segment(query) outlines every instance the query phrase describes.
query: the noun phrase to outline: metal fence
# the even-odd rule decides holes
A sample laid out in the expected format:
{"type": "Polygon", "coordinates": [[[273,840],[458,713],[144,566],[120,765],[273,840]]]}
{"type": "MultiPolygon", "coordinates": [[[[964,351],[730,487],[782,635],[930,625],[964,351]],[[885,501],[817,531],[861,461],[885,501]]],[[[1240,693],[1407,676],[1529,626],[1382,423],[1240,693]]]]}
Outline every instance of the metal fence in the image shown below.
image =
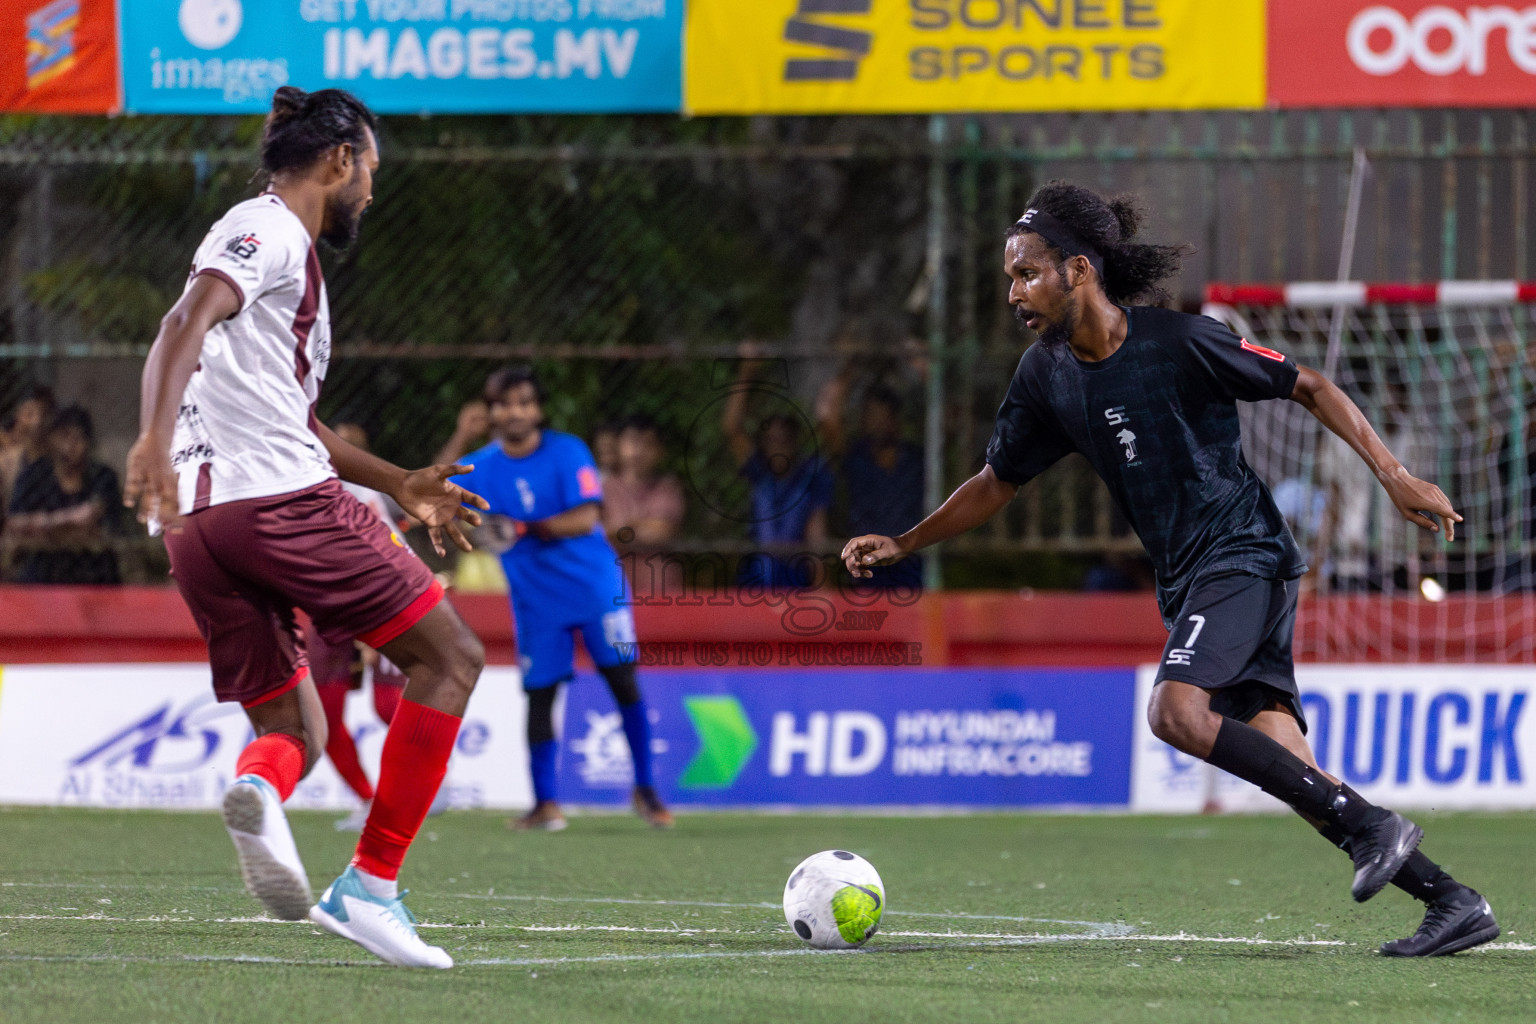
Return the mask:
{"type": "MultiPolygon", "coordinates": [[[[907,442],[924,448],[926,506],[978,468],[993,414],[1024,342],[1006,307],[1000,241],[1033,187],[1055,176],[1144,197],[1149,237],[1197,245],[1173,291],[1177,302],[1193,309],[1207,279],[1318,279],[1335,275],[1350,171],[1359,150],[1368,164],[1353,272],[1373,280],[1528,276],[1532,212],[1526,198],[1530,118],[1524,111],[1405,111],[872,118],[399,118],[387,120],[375,202],[354,250],[324,257],[337,345],[320,414],[363,423],[381,455],[410,464],[430,459],[492,367],[517,359],[535,362],[549,383],[551,423],[588,437],[599,423],[643,412],[660,423],[669,467],[688,484],[685,544],[737,552],[751,546],[750,530],[717,498],[735,477],[716,414],[736,380],[743,341],[773,358],[758,413],[785,402],[813,428],[828,415],[829,381],[848,382],[843,418],[854,432],[862,396],[878,385],[899,396],[907,442]]],[[[190,255],[213,219],[256,188],[256,118],[84,119],[0,117],[0,409],[10,409],[38,383],[95,415],[98,458],[117,468],[136,427],[138,367],[160,317],[180,291],[190,255]]],[[[1052,470],[984,530],[951,544],[934,567],[946,585],[1073,586],[1106,558],[1134,580],[1137,545],[1085,464],[1074,457],[1052,470]]],[[[126,531],[103,542],[123,552],[124,576],[149,580],[164,572],[163,554],[126,531]]]]}

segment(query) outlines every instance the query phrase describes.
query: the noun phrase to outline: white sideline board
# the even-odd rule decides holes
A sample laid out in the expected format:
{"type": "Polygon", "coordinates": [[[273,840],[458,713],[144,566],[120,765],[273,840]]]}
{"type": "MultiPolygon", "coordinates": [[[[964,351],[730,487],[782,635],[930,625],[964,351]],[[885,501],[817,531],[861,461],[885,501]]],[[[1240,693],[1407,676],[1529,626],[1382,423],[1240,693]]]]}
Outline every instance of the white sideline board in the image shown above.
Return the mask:
{"type": "MultiPolygon", "coordinates": [[[[1526,666],[1383,664],[1379,665],[1298,665],[1297,677],[1310,727],[1308,738],[1321,766],[1372,801],[1393,808],[1434,809],[1536,809],[1536,669],[1526,666]]],[[[1214,796],[1222,811],[1283,811],[1283,805],[1254,787],[1176,751],[1152,736],[1144,713],[1158,668],[1153,665],[1138,668],[1132,769],[1132,811],[1156,813],[1199,813],[1215,778],[1214,796]]]]}
{"type": "MultiPolygon", "coordinates": [[[[215,809],[233,776],[236,757],[252,734],[240,707],[213,701],[206,664],[66,664],[0,666],[0,804],[215,809]]],[[[1536,809],[1536,669],[1514,666],[1423,665],[1307,666],[1297,668],[1313,742],[1322,766],[1385,806],[1421,809],[1536,809]]],[[[446,781],[452,807],[518,809],[532,805],[525,736],[526,702],[515,667],[486,668],[468,708],[446,781]]],[[[1144,712],[1157,666],[1139,667],[1134,707],[1102,709],[1105,716],[1130,715],[1134,737],[1128,811],[1151,813],[1197,813],[1205,802],[1213,776],[1215,798],[1223,811],[1280,811],[1282,805],[1253,787],[1177,752],[1151,735],[1144,712]]],[[[366,689],[349,697],[346,716],[369,776],[375,780],[384,731],[366,689]]],[[[290,799],[291,807],[343,810],[356,801],[323,759],[290,799]]]]}
{"type": "MultiPolygon", "coordinates": [[[[179,809],[217,808],[234,775],[236,758],[253,734],[240,705],[214,702],[207,664],[22,664],[0,667],[0,803],[179,809]]],[[[445,783],[452,807],[524,808],[532,804],[526,745],[526,702],[517,668],[486,668],[467,709],[445,783]]],[[[376,781],[384,730],[366,689],[349,695],[345,717],[370,778],[376,781]]],[[[287,806],[304,809],[348,809],[358,802],[324,758],[295,791],[287,806]]]]}

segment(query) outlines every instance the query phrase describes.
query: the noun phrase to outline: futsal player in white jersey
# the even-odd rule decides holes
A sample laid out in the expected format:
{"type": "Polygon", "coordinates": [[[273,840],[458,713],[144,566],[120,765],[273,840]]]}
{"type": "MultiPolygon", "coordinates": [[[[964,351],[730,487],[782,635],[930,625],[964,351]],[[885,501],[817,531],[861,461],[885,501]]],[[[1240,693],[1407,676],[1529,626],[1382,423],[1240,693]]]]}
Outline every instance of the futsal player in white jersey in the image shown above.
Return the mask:
{"type": "Polygon", "coordinates": [[[448,481],[468,467],[441,465],[409,473],[342,440],[313,414],[332,351],[328,307],[315,242],[344,246],[354,240],[380,158],[374,118],[360,101],[339,89],[308,93],[286,86],[277,90],[264,130],[260,158],[271,179],[267,191],[232,208],[199,245],[184,294],[162,321],[142,375],[141,432],[129,454],[124,498],[145,522],[163,524],[174,577],[208,645],[215,695],[243,704],[257,738],[242,752],[222,809],[248,889],[276,918],[309,919],[400,966],[450,967],[451,957],[420,939],[395,887],[399,869],[444,776],[464,710],[483,664],[482,645],[445,600],[430,572],[380,519],[344,490],[339,478],[386,493],[424,525],[441,553],[443,532],[468,550],[458,522],[477,523],[484,501],[448,481]],[[296,630],[294,607],[302,608],[330,642],[357,638],[403,668],[410,679],[384,743],[375,797],[352,862],[313,906],[309,884],[281,806],[326,747],[326,724],[296,630]]]}

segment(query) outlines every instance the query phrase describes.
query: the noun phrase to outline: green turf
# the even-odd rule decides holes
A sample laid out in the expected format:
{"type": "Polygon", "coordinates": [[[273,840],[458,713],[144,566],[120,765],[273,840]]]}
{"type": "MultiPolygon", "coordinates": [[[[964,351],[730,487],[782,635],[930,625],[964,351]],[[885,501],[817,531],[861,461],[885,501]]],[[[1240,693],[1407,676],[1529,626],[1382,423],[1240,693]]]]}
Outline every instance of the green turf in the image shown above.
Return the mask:
{"type": "MultiPolygon", "coordinates": [[[[562,834],[513,835],[498,814],[456,813],[430,821],[402,876],[414,908],[428,940],[446,947],[461,965],[449,973],[376,967],[368,954],[309,925],[263,922],[239,886],[232,850],[216,815],[0,808],[0,1022],[151,1021],[616,1021],[1034,1021],[1530,1022],[1536,1019],[1536,950],[1536,897],[1532,886],[1536,815],[1425,816],[1426,851],[1490,896],[1505,931],[1500,947],[1427,962],[1375,956],[1376,944],[1417,927],[1419,906],[1392,888],[1362,907],[1349,901],[1347,860],[1293,820],[1278,818],[684,816],[673,833],[652,833],[628,817],[580,817],[562,834]],[[809,954],[787,928],[777,905],[785,877],[804,855],[833,846],[856,850],[881,870],[890,898],[881,933],[862,952],[809,954]],[[1264,945],[1200,941],[1220,937],[1334,942],[1338,945],[1264,945]]],[[[331,815],[294,814],[295,831],[317,888],[345,863],[352,841],[330,829],[331,815]]]]}

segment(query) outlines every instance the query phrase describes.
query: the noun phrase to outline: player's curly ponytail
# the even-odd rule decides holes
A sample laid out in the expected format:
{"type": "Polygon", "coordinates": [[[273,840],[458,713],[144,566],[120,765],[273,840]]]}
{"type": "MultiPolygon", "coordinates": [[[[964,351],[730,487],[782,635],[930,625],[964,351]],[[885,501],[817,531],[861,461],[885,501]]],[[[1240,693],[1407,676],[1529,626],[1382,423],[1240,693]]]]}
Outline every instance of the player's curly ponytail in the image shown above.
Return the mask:
{"type": "Polygon", "coordinates": [[[282,86],[276,90],[264,127],[261,145],[262,165],[270,174],[285,170],[307,168],[329,150],[341,144],[350,144],[359,149],[365,145],[368,132],[377,132],[376,118],[359,99],[344,90],[328,89],[308,93],[294,86],[282,86]]]}
{"type": "MultiPolygon", "coordinates": [[[[1177,273],[1188,246],[1168,246],[1131,242],[1139,228],[1142,217],[1136,198],[1127,194],[1106,201],[1091,190],[1057,179],[1040,187],[1029,200],[1028,207],[1050,214],[1095,250],[1102,261],[1104,290],[1111,300],[1118,303],[1128,303],[1139,298],[1155,301],[1167,300],[1168,294],[1158,283],[1177,273]]],[[[1032,230],[1021,221],[1009,229],[1008,238],[1032,230]]],[[[1064,261],[1067,256],[1056,243],[1050,245],[1064,261]]]]}

